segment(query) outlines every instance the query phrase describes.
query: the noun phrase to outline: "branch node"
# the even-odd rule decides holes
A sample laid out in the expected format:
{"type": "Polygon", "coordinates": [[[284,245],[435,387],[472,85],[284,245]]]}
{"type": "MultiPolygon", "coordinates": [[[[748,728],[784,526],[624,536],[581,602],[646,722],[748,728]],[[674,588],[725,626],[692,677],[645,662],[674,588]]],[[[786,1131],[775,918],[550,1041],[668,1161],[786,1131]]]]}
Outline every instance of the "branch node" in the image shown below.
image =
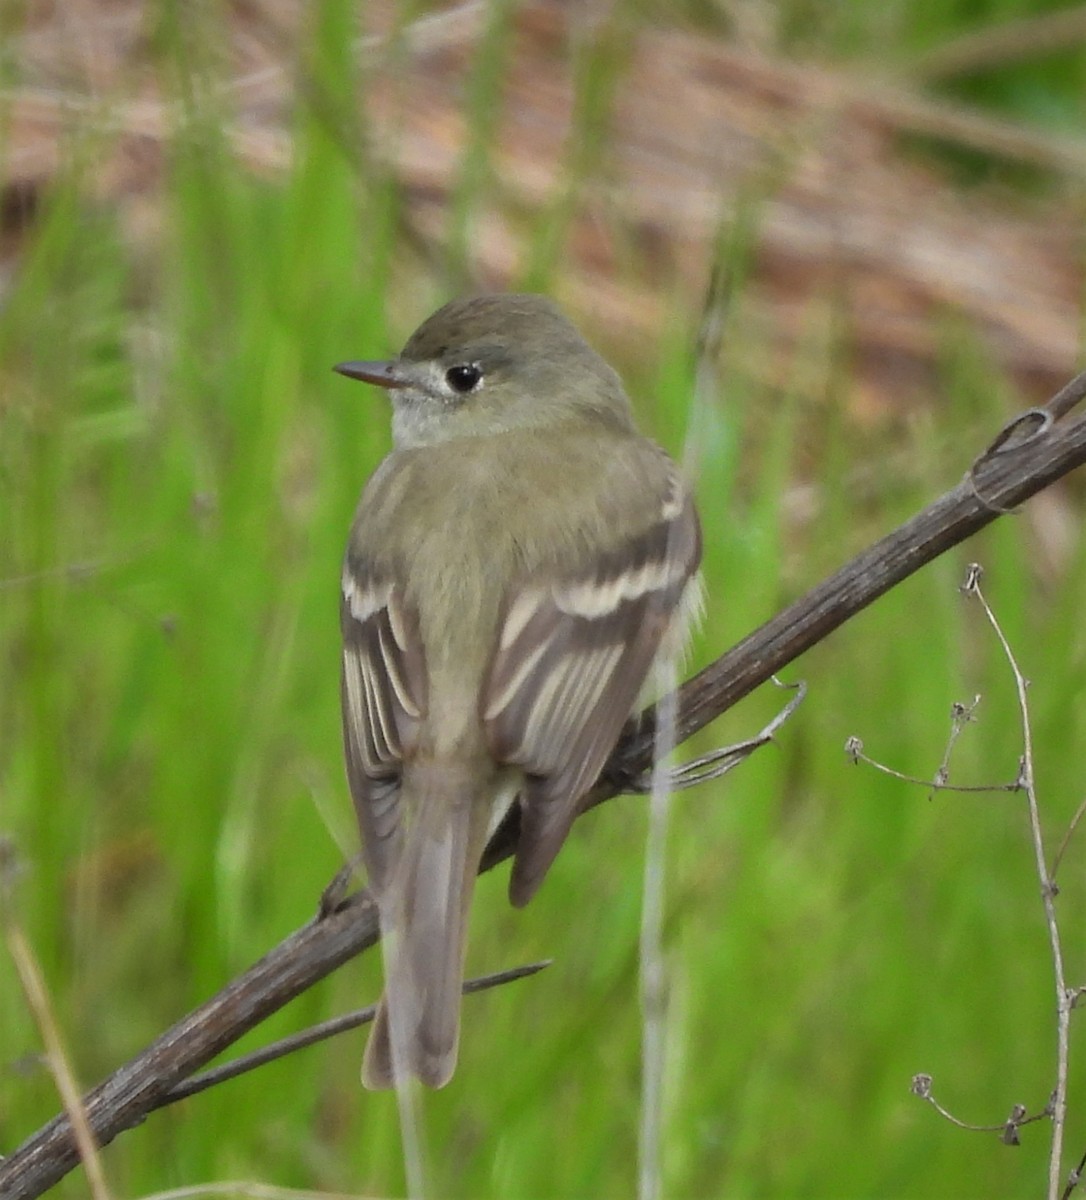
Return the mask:
{"type": "Polygon", "coordinates": [[[983,577],[984,571],[983,567],[978,563],[974,562],[968,565],[965,579],[960,587],[960,591],[967,596],[974,596],[978,594],[980,579],[983,577]]]}
{"type": "Polygon", "coordinates": [[[1015,1146],[1020,1144],[1019,1127],[1027,1115],[1027,1107],[1021,1104],[1015,1104],[1001,1134],[1001,1140],[1004,1145],[1015,1146]]]}
{"type": "Polygon", "coordinates": [[[324,921],[341,909],[348,897],[355,874],[362,861],[360,852],[351,857],[340,869],[321,893],[318,902],[317,921],[324,921]]]}
{"type": "Polygon", "coordinates": [[[975,694],[971,702],[956,701],[952,703],[951,714],[953,723],[958,726],[977,721],[976,710],[982,698],[980,694],[975,694]]]}
{"type": "Polygon", "coordinates": [[[997,456],[1020,450],[1046,435],[1051,430],[1054,420],[1052,413],[1046,409],[1034,407],[1017,414],[1007,422],[989,445],[973,463],[967,475],[970,490],[979,503],[991,512],[1000,515],[1013,515],[1020,510],[1015,507],[1007,507],[985,497],[980,491],[976,477],[978,470],[986,463],[997,456]],[[1037,426],[1024,436],[1015,439],[1016,432],[1024,426],[1033,423],[1037,426]]]}
{"type": "Polygon", "coordinates": [[[1014,784],[1016,790],[1022,790],[1028,787],[1029,781],[1029,773],[1027,757],[1023,754],[1018,761],[1018,771],[1015,779],[1014,784]]]}
{"type": "Polygon", "coordinates": [[[975,462],[974,467],[988,458],[1018,450],[1047,435],[1054,423],[1053,414],[1047,409],[1035,406],[1015,414],[1004,426],[975,462]],[[1011,441],[1014,434],[1022,427],[1035,422],[1036,428],[1017,440],[1011,441]]]}
{"type": "Polygon", "coordinates": [[[1053,417],[1047,408],[1027,408],[1022,412],[1014,415],[979,456],[975,458],[966,477],[970,490],[984,508],[1001,516],[1012,516],[1021,510],[997,502],[983,495],[977,483],[977,472],[987,462],[998,456],[1027,448],[1051,430],[1053,417]],[[1015,434],[1025,425],[1037,424],[1035,429],[1016,439],[1015,434]]]}

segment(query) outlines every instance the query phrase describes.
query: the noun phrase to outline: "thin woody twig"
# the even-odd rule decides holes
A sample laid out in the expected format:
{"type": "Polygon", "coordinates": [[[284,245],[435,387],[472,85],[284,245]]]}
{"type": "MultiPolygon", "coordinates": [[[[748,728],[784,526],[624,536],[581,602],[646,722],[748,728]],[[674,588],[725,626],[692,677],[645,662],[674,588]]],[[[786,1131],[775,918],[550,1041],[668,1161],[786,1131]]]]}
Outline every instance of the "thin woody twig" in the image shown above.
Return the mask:
{"type": "Polygon", "coordinates": [[[980,588],[981,568],[976,564],[971,564],[965,590],[979,602],[1003,650],[1014,679],[1021,718],[1023,745],[1021,777],[1027,800],[1029,823],[1051,951],[1056,996],[1057,1028],[1056,1083],[1049,1106],[1053,1128],[1049,1159],[1048,1200],[1057,1200],[1062,1186],[1061,1172],[1063,1139],[1066,1120],[1070,1025],[1070,1017],[1074,999],[1066,984],[1061,939],[1055,905],[1056,889],[1048,873],[1035,781],[1031,722],[1027,697],[1028,684],[1000,625],[980,588]]]}
{"type": "MultiPolygon", "coordinates": [[[[1066,988],[1061,940],[1055,906],[1056,888],[1052,875],[1046,870],[1040,811],[1036,792],[1031,722],[1027,697],[1028,683],[994,613],[980,587],[982,568],[974,562],[969,568],[961,592],[979,602],[999,642],[1014,679],[1021,722],[1023,749],[1014,783],[987,787],[951,787],[946,783],[950,753],[965,723],[970,720],[981,697],[976,697],[972,705],[955,704],[953,733],[932,790],[966,791],[1025,791],[1030,828],[1052,956],[1057,1000],[1057,1048],[1056,1085],[1043,1112],[1027,1118],[1025,1106],[1016,1105],[1009,1119],[1001,1125],[976,1125],[963,1122],[944,1108],[932,1095],[930,1075],[922,1074],[913,1077],[912,1091],[933,1106],[944,1118],[963,1129],[986,1132],[1001,1131],[1004,1143],[1018,1145],[1020,1126],[1047,1117],[1052,1119],[1053,1131],[1049,1157],[1048,1200],[1055,1200],[1060,1189],[1063,1135],[1066,1118],[1070,1015],[1083,990],[1066,988]]],[[[862,761],[880,771],[907,782],[924,783],[880,764],[863,755],[861,741],[853,736],[845,745],[853,762],[862,761]]],[[[1085,800],[1073,819],[1054,862],[1057,866],[1067,843],[1086,806],[1085,800]]],[[[1000,436],[989,449],[1000,453],[1007,438],[1000,436]]],[[[1075,1169],[1068,1190],[1076,1185],[1079,1169],[1075,1169]]],[[[1046,431],[1052,422],[1045,420],[1039,428],[1046,431]]]]}
{"type": "Polygon", "coordinates": [[[1080,1182],[1086,1169],[1086,1152],[1084,1152],[1077,1165],[1069,1174],[1067,1183],[1061,1195],[1060,1200],[1068,1200],[1080,1182]]]}
{"type": "Polygon", "coordinates": [[[978,693],[970,704],[959,701],[953,703],[951,713],[952,725],[943,757],[934,779],[933,792],[941,786],[949,783],[950,761],[959,738],[967,725],[974,722],[976,710],[980,703],[981,697],[978,693]]]}
{"type": "Polygon", "coordinates": [[[863,750],[863,742],[859,737],[851,736],[846,741],[844,749],[851,762],[855,764],[862,763],[883,774],[903,782],[929,788],[933,795],[940,792],[968,793],[1015,792],[1021,790],[1022,784],[1018,778],[1010,782],[973,785],[961,785],[951,784],[939,776],[934,780],[926,779],[896,770],[868,756],[863,750]]]}
{"type": "MultiPolygon", "coordinates": [[[[191,1077],[168,1092],[154,1107],[161,1108],[284,1057],[292,1053],[372,1022],[378,1009],[378,1005],[371,1005],[317,1024],[301,1032],[278,1040],[264,1047],[191,1077]]],[[[470,994],[491,989],[540,972],[552,963],[550,959],[465,981],[462,986],[463,994],[470,994]]]]}
{"type": "Polygon", "coordinates": [[[1049,877],[1054,881],[1069,843],[1074,833],[1086,812],[1086,797],[1083,797],[1071,820],[1054,857],[1049,877]]]}
{"type": "MultiPolygon", "coordinates": [[[[802,681],[790,685],[773,679],[778,686],[792,690],[794,694],[789,701],[758,734],[741,742],[717,749],[667,770],[667,785],[671,791],[681,791],[721,777],[742,763],[757,750],[773,741],[776,733],[794,713],[807,695],[807,684],[802,681]]],[[[644,794],[651,791],[654,769],[649,768],[636,777],[624,780],[619,789],[623,794],[644,794]]]]}
{"type": "Polygon", "coordinates": [[[910,1089],[912,1093],[931,1105],[946,1121],[967,1132],[999,1133],[1005,1145],[1019,1145],[1018,1131],[1025,1125],[1049,1118],[1052,1114],[1050,1105],[1030,1116],[1024,1105],[1015,1104],[1007,1120],[998,1124],[977,1124],[964,1121],[953,1114],[936,1099],[933,1090],[933,1080],[930,1075],[921,1073],[913,1077],[910,1089]]]}
{"type": "MultiPolygon", "coordinates": [[[[1086,417],[1068,415],[1086,394],[1086,372],[1070,382],[1044,408],[1054,417],[1050,427],[1028,438],[1001,443],[997,453],[983,453],[966,479],[829,577],[683,685],[676,694],[676,745],[710,722],[903,579],[1086,461],[1086,417]]],[[[270,1014],[378,940],[376,910],[368,893],[362,891],[301,928],[83,1097],[88,1124],[102,1146],[142,1121],[164,1096],[270,1014]]],[[[0,1193],[8,1200],[26,1200],[41,1195],[79,1162],[69,1120],[61,1113],[0,1162],[0,1193]]],[[[630,724],[584,807],[586,811],[617,795],[617,780],[637,778],[653,760],[654,721],[651,713],[630,724]]],[[[504,822],[487,848],[481,869],[486,870],[512,855],[519,829],[515,817],[504,822]]]]}

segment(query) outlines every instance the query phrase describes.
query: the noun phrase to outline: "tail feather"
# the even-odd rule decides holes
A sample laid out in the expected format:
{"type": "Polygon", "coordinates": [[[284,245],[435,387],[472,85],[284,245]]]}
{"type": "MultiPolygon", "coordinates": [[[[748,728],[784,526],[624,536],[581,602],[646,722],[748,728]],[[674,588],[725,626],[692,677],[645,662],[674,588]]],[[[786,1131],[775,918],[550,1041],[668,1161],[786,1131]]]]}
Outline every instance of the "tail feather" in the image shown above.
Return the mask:
{"type": "Polygon", "coordinates": [[[487,808],[474,794],[478,785],[469,772],[434,766],[424,773],[417,770],[405,776],[402,801],[407,821],[398,861],[391,868],[377,898],[385,957],[386,988],[365,1053],[361,1078],[368,1089],[393,1087],[397,1077],[415,1077],[434,1089],[446,1085],[455,1069],[458,1049],[460,1001],[468,917],[478,865],[487,831],[487,808]]]}

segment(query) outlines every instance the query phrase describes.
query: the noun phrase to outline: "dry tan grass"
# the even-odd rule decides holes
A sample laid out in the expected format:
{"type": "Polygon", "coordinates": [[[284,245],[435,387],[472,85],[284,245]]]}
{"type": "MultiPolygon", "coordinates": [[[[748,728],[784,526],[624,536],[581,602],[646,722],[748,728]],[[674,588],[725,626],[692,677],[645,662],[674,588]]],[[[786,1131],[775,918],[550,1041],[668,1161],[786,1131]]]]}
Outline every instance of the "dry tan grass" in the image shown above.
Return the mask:
{"type": "MultiPolygon", "coordinates": [[[[1021,201],[982,192],[965,196],[935,170],[902,154],[899,133],[916,132],[1045,168],[1057,180],[1079,181],[1086,172],[1086,141],[1052,138],[929,100],[903,80],[783,61],[740,45],[672,29],[623,30],[605,14],[594,22],[569,5],[537,2],[523,6],[515,22],[492,161],[498,184],[473,220],[473,275],[479,284],[504,286],[523,268],[525,219],[554,203],[568,185],[574,100],[573,51],[609,38],[627,61],[616,85],[611,123],[599,157],[577,190],[559,272],[566,300],[616,339],[635,336],[657,323],[676,288],[695,298],[704,290],[718,224],[756,197],[758,239],[747,303],[780,352],[736,359],[733,367],[773,381],[818,312],[844,314],[852,327],[852,404],[857,415],[883,413],[932,387],[940,322],[951,312],[981,332],[996,364],[1032,395],[1042,398],[1072,372],[1079,349],[1082,276],[1072,204],[1021,201]]],[[[9,116],[2,212],[8,263],[16,256],[39,196],[71,147],[70,130],[97,131],[94,189],[98,199],[120,207],[133,242],[153,242],[160,230],[163,150],[185,118],[156,60],[147,7],[132,0],[81,0],[61,5],[34,4],[6,41],[15,79],[3,100],[9,116]]],[[[470,127],[462,96],[488,16],[484,3],[458,4],[394,34],[391,3],[364,5],[366,27],[358,31],[372,149],[392,167],[405,191],[408,221],[423,246],[440,247],[446,234],[449,199],[470,127]]],[[[229,137],[242,169],[276,175],[291,161],[290,124],[297,97],[310,87],[297,48],[304,45],[307,7],[298,0],[252,0],[232,6],[229,40],[221,46],[191,30],[205,74],[202,94],[227,112],[229,137]]]]}

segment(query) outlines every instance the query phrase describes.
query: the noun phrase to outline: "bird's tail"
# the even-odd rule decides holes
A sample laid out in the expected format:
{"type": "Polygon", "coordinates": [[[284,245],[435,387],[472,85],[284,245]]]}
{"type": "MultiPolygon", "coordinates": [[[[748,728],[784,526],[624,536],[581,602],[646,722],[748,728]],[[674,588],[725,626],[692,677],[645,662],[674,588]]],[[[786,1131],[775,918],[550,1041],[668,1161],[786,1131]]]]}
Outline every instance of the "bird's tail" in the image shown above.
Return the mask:
{"type": "Polygon", "coordinates": [[[399,851],[377,893],[385,960],[385,990],[361,1066],[363,1084],[372,1090],[393,1087],[397,1078],[415,1077],[434,1089],[446,1085],[455,1069],[458,1047],[460,1002],[468,916],[479,862],[488,831],[487,804],[476,794],[480,782],[468,769],[444,764],[417,764],[406,771],[400,801],[404,818],[399,851]]]}

